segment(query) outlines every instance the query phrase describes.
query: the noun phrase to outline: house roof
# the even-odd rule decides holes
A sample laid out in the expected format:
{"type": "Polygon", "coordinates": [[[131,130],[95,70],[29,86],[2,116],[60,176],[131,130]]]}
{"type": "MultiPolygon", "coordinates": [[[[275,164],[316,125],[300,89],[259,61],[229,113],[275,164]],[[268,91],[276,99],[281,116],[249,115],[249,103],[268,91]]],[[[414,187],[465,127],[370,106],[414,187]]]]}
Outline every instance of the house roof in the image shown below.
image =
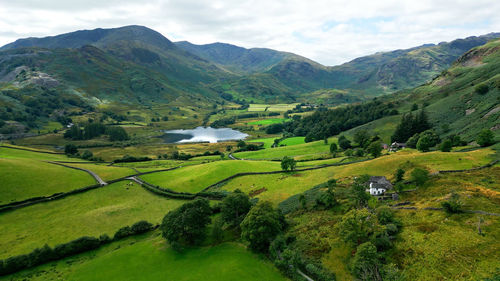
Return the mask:
{"type": "Polygon", "coordinates": [[[390,181],[384,176],[371,176],[367,184],[370,185],[371,182],[373,184],[371,185],[375,188],[382,188],[391,189],[392,187],[392,185],[390,181]]]}

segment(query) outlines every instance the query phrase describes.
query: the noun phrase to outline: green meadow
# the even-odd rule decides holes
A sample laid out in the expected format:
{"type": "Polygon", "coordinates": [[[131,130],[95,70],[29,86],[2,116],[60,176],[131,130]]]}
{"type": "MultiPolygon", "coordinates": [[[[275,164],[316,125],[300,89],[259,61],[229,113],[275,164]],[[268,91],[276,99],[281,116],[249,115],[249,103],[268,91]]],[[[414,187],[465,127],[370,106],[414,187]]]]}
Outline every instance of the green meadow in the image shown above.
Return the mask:
{"type": "Polygon", "coordinates": [[[119,178],[138,173],[136,171],[128,167],[110,166],[107,164],[90,164],[84,163],[80,164],[74,163],[66,164],[69,166],[81,168],[89,170],[95,173],[102,179],[106,181],[119,178]]]}
{"type": "MultiPolygon", "coordinates": [[[[381,176],[385,176],[392,179],[397,167],[402,167],[406,169],[412,169],[416,167],[422,167],[427,168],[431,173],[439,170],[462,169],[467,169],[480,166],[490,162],[493,151],[489,149],[482,149],[466,152],[457,152],[453,153],[437,152],[422,153],[414,150],[407,149],[393,154],[368,161],[339,166],[328,167],[309,171],[278,174],[262,175],[242,176],[231,180],[221,187],[224,190],[232,190],[239,189],[247,193],[257,190],[266,190],[258,195],[259,199],[272,201],[276,204],[295,194],[300,193],[316,185],[327,181],[333,178],[338,179],[342,179],[364,174],[381,176]]],[[[316,161],[317,165],[323,161],[316,161]]]]}
{"type": "Polygon", "coordinates": [[[93,236],[97,237],[102,234],[107,234],[111,236],[121,227],[132,224],[141,220],[146,220],[154,224],[159,223],[167,212],[181,205],[185,201],[168,199],[152,194],[136,184],[123,181],[82,193],[69,196],[63,199],[22,208],[0,214],[0,224],[2,228],[0,235],[0,259],[14,255],[27,253],[38,247],[42,247],[46,243],[53,246],[84,236],[93,236]]]}
{"type": "MultiPolygon", "coordinates": [[[[255,151],[250,151],[234,153],[234,156],[243,159],[251,159],[272,160],[281,159],[285,156],[291,157],[304,156],[316,158],[327,157],[329,153],[329,144],[324,144],[324,141],[316,141],[314,142],[306,143],[274,148],[266,149],[255,151]]],[[[300,142],[300,139],[295,139],[295,138],[289,142],[300,142]]],[[[329,138],[329,143],[333,141],[336,142],[336,138],[329,138]]]]}
{"type": "Polygon", "coordinates": [[[249,125],[268,125],[281,123],[285,122],[290,119],[282,118],[269,118],[267,119],[262,119],[257,121],[253,121],[246,123],[249,125]]]}
{"type": "Polygon", "coordinates": [[[145,280],[183,280],[187,281],[194,280],[267,280],[271,281],[278,280],[287,280],[270,262],[246,249],[244,245],[232,242],[228,242],[213,246],[190,248],[180,253],[173,251],[165,242],[158,232],[129,238],[104,246],[99,249],[27,270],[18,273],[4,278],[0,277],[0,280],[10,280],[10,278],[35,280],[73,280],[77,281],[124,280],[136,281],[145,280]]]}
{"type": "Polygon", "coordinates": [[[164,172],[154,173],[140,176],[140,178],[149,183],[160,186],[164,188],[168,188],[175,191],[195,193],[200,191],[206,187],[228,177],[238,173],[247,172],[260,172],[280,170],[281,168],[279,162],[260,161],[241,161],[231,160],[229,161],[218,161],[205,164],[195,165],[164,172]]]}
{"type": "Polygon", "coordinates": [[[65,192],[86,186],[96,184],[94,178],[86,172],[64,167],[57,165],[35,160],[10,158],[12,159],[0,158],[0,170],[2,174],[0,180],[0,192],[2,195],[0,198],[0,204],[5,204],[10,202],[19,201],[34,197],[51,195],[60,192],[65,192]]]}

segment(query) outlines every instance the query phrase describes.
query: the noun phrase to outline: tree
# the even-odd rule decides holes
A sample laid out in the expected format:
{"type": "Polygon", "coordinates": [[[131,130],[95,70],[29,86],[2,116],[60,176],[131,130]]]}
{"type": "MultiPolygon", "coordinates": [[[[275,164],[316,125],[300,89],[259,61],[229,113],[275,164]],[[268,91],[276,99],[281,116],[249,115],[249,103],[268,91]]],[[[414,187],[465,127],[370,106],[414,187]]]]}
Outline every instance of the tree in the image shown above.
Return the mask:
{"type": "Polygon", "coordinates": [[[186,203],[180,207],[168,213],[163,219],[161,226],[162,236],[171,243],[179,243],[184,242],[191,245],[200,241],[205,237],[206,225],[210,223],[210,216],[212,213],[208,200],[204,199],[196,199],[198,200],[186,203]]]}
{"type": "Polygon", "coordinates": [[[411,111],[413,111],[418,110],[418,106],[415,102],[412,106],[411,111]]]}
{"type": "Polygon", "coordinates": [[[452,148],[452,141],[449,139],[447,139],[443,141],[440,146],[440,150],[443,152],[450,152],[452,148]]]}
{"type": "Polygon", "coordinates": [[[353,209],[343,215],[341,220],[338,224],[338,228],[340,237],[344,242],[356,245],[369,241],[376,228],[376,216],[372,214],[366,209],[353,209]]]}
{"type": "Polygon", "coordinates": [[[295,170],[296,165],[296,161],[292,158],[290,158],[287,156],[286,156],[282,159],[281,164],[281,166],[282,170],[286,171],[290,170],[291,171],[295,170]]]}
{"type": "Polygon", "coordinates": [[[245,216],[249,211],[251,207],[251,203],[248,196],[244,193],[237,189],[234,193],[232,193],[224,198],[222,202],[221,211],[221,216],[224,222],[228,223],[232,226],[236,226],[240,224],[243,220],[245,216]]]}
{"type": "Polygon", "coordinates": [[[72,155],[74,155],[78,153],[78,151],[77,147],[73,144],[66,144],[65,147],[65,154],[72,155]]]}
{"type": "Polygon", "coordinates": [[[368,200],[372,197],[366,192],[366,188],[364,184],[362,183],[354,182],[356,183],[353,183],[350,189],[349,194],[355,206],[362,207],[366,206],[368,200]]]}
{"type": "Polygon", "coordinates": [[[421,186],[426,183],[429,179],[429,173],[427,170],[419,168],[416,168],[412,171],[411,176],[411,180],[417,184],[417,186],[421,186]]]}
{"type": "Polygon", "coordinates": [[[338,140],[338,143],[341,149],[342,148],[344,150],[351,148],[351,143],[345,136],[341,135],[338,140]]]}
{"type": "Polygon", "coordinates": [[[335,158],[336,153],[338,149],[337,144],[333,142],[330,145],[330,152],[335,158]]]}
{"type": "Polygon", "coordinates": [[[381,155],[382,149],[382,145],[380,141],[374,141],[368,146],[367,151],[375,158],[379,157],[381,155]]]}
{"type": "Polygon", "coordinates": [[[114,127],[109,127],[107,131],[107,133],[109,136],[109,140],[112,141],[122,141],[130,139],[127,133],[124,128],[117,126],[114,127]]]}
{"type": "Polygon", "coordinates": [[[241,149],[242,148],[246,147],[246,143],[242,140],[239,140],[237,144],[237,147],[241,149]]]}
{"type": "Polygon", "coordinates": [[[365,130],[360,130],[356,132],[353,137],[354,142],[358,144],[358,146],[365,148],[368,146],[370,138],[371,138],[369,133],[365,130]]]}
{"type": "Polygon", "coordinates": [[[401,182],[402,182],[404,178],[405,170],[404,170],[400,168],[399,167],[396,171],[395,176],[395,181],[396,183],[401,182]]]}
{"type": "Polygon", "coordinates": [[[83,159],[90,160],[92,157],[93,159],[93,153],[91,151],[87,150],[85,150],[82,154],[81,158],[83,159]]]}
{"type": "Polygon", "coordinates": [[[478,135],[476,140],[479,145],[483,147],[489,146],[495,143],[494,140],[494,135],[492,131],[488,129],[483,129],[478,135]]]}
{"type": "Polygon", "coordinates": [[[270,243],[276,236],[282,232],[285,226],[284,223],[284,219],[279,216],[282,216],[272,206],[271,202],[262,202],[253,207],[242,222],[240,226],[242,231],[241,238],[249,242],[249,247],[253,250],[259,252],[266,252],[269,248],[270,243]]]}
{"type": "Polygon", "coordinates": [[[361,280],[373,281],[374,280],[382,280],[380,273],[380,262],[377,255],[377,250],[375,246],[370,242],[366,242],[358,246],[356,253],[352,261],[352,265],[353,273],[361,280]]]}
{"type": "Polygon", "coordinates": [[[359,157],[363,157],[365,153],[363,149],[361,148],[356,148],[354,152],[355,156],[359,157]]]}
{"type": "Polygon", "coordinates": [[[428,152],[431,146],[432,146],[432,142],[429,136],[425,135],[421,137],[420,137],[418,141],[416,146],[418,150],[424,152],[428,152]]]}

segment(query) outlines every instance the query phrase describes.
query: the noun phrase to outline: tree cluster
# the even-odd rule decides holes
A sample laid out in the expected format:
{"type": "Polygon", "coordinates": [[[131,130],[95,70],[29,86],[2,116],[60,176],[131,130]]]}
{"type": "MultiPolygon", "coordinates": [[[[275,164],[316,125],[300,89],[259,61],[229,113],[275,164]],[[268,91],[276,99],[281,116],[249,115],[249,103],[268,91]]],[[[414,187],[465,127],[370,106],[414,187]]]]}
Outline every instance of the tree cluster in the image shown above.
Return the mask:
{"type": "Polygon", "coordinates": [[[341,132],[389,115],[395,115],[399,113],[394,108],[394,104],[390,103],[384,103],[378,100],[375,100],[370,102],[357,105],[350,105],[345,107],[334,109],[330,109],[320,108],[311,115],[289,122],[284,123],[285,131],[292,133],[297,136],[306,136],[306,142],[325,139],[323,138],[336,135],[341,132]]]}
{"type": "Polygon", "coordinates": [[[425,131],[431,129],[432,126],[429,121],[426,113],[422,108],[419,113],[414,116],[411,112],[407,114],[403,115],[403,116],[394,133],[391,137],[391,142],[405,142],[411,137],[417,134],[425,131]]]}

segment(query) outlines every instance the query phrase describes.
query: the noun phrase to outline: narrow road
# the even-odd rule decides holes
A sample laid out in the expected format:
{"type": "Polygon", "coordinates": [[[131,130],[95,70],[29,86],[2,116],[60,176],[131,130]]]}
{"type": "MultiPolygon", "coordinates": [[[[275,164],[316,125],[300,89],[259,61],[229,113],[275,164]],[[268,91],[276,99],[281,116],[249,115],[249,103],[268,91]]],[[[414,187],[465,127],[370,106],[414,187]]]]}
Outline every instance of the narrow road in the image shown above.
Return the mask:
{"type": "Polygon", "coordinates": [[[68,168],[70,168],[83,171],[88,173],[89,174],[97,181],[99,185],[104,186],[108,184],[97,175],[97,174],[90,170],[82,168],[76,167],[71,166],[56,162],[48,161],[46,162],[49,163],[62,166],[68,168]]]}
{"type": "Polygon", "coordinates": [[[241,160],[237,158],[236,158],[231,154],[233,153],[229,153],[228,156],[230,159],[235,160],[241,160]]]}

